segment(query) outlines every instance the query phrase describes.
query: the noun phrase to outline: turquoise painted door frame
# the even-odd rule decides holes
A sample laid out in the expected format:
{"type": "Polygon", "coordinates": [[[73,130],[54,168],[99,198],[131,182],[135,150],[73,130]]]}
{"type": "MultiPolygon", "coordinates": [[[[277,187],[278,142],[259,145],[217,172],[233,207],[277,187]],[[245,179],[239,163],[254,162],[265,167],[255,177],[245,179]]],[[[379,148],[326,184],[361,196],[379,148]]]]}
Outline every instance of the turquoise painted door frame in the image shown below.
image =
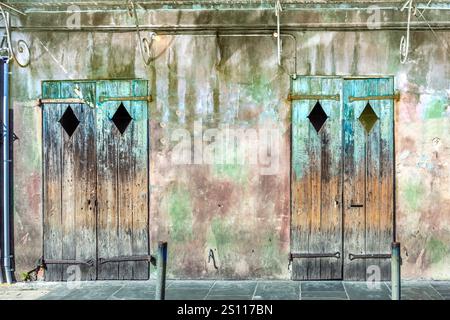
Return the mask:
{"type": "Polygon", "coordinates": [[[393,239],[394,209],[394,161],[393,78],[351,78],[306,76],[293,80],[291,93],[292,103],[291,238],[292,280],[328,279],[363,280],[369,279],[386,280],[390,278],[389,261],[386,257],[393,239]]]}

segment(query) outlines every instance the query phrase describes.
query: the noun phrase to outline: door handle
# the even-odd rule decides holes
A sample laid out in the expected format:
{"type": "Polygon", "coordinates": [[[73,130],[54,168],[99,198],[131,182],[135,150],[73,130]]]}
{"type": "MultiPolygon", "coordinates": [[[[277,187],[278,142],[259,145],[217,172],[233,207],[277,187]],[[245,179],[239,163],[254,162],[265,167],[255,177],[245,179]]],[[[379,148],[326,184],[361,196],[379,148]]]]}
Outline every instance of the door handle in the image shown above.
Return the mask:
{"type": "Polygon", "coordinates": [[[350,207],[353,208],[362,208],[363,206],[363,204],[351,204],[350,207]]]}

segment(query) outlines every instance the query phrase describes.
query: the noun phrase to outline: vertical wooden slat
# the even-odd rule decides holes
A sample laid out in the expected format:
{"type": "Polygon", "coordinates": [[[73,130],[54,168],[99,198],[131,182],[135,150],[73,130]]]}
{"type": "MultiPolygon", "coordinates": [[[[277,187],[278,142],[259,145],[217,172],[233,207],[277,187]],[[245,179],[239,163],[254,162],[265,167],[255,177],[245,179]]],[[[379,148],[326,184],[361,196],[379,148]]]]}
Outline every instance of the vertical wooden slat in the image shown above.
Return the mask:
{"type": "MultiPolygon", "coordinates": [[[[341,195],[341,137],[340,101],[322,99],[320,103],[327,114],[328,118],[318,134],[307,117],[318,101],[308,100],[298,100],[293,102],[292,119],[292,202],[291,238],[291,251],[302,253],[333,253],[342,251],[342,215],[340,199],[341,195]]],[[[342,277],[341,270],[341,259],[329,258],[300,258],[293,261],[292,276],[295,280],[308,279],[338,279],[342,277]]],[[[294,81],[292,90],[294,94],[318,95],[329,95],[340,94],[342,81],[338,78],[316,77],[303,77],[294,81]]]]}
{"type": "MultiPolygon", "coordinates": [[[[394,239],[393,229],[394,225],[394,126],[394,100],[383,100],[379,102],[380,116],[381,121],[380,124],[380,175],[381,179],[380,194],[380,252],[390,252],[391,248],[391,244],[394,239]]],[[[386,259],[380,261],[381,280],[389,280],[391,276],[390,260],[386,259]]],[[[380,86],[385,95],[394,93],[394,83],[393,78],[385,79],[380,86]]]]}
{"type": "Polygon", "coordinates": [[[366,278],[365,261],[360,259],[350,261],[349,254],[365,254],[365,226],[366,222],[365,215],[365,190],[366,158],[365,153],[364,130],[358,122],[358,117],[364,109],[364,102],[360,101],[349,103],[348,96],[364,96],[365,92],[364,87],[364,82],[357,80],[350,80],[345,82],[343,98],[344,100],[344,164],[344,195],[343,199],[344,203],[344,279],[351,280],[361,280],[366,278]],[[352,207],[352,205],[363,205],[363,207],[352,207]]]}
{"type": "MultiPolygon", "coordinates": [[[[97,149],[97,188],[98,210],[98,225],[97,229],[98,249],[98,258],[109,258],[119,256],[119,244],[117,243],[119,234],[118,179],[118,169],[117,165],[118,149],[118,141],[116,138],[114,124],[110,120],[117,108],[114,102],[99,103],[99,99],[100,95],[107,96],[114,96],[119,94],[120,86],[120,82],[106,81],[102,81],[97,84],[97,116],[96,120],[97,126],[97,133],[96,137],[97,149]]],[[[98,279],[119,279],[119,263],[115,262],[110,262],[98,265],[98,279]]]]}
{"type": "MultiPolygon", "coordinates": [[[[380,163],[382,159],[380,159],[380,124],[383,120],[379,119],[368,133],[364,130],[366,158],[365,160],[366,166],[366,189],[365,212],[366,215],[365,254],[377,254],[381,253],[380,248],[380,216],[381,202],[384,199],[380,199],[381,186],[380,163]]],[[[382,79],[369,79],[364,82],[364,91],[369,94],[374,95],[384,95],[384,92],[380,91],[379,84],[382,79]]],[[[381,259],[365,259],[366,277],[369,276],[379,268],[381,259]]],[[[371,101],[369,103],[376,114],[380,119],[380,103],[377,101],[371,101]]],[[[367,105],[367,101],[361,103],[364,109],[367,105]]]]}
{"type": "MultiPolygon", "coordinates": [[[[95,110],[86,104],[76,104],[71,106],[80,123],[70,139],[65,133],[66,152],[67,156],[64,161],[63,167],[66,174],[64,179],[68,182],[62,187],[63,198],[68,197],[67,203],[74,206],[67,208],[67,214],[68,225],[72,222],[72,226],[67,228],[68,232],[65,241],[67,249],[64,258],[84,261],[91,260],[96,261],[96,210],[95,206],[96,194],[96,173],[95,128],[95,110]]],[[[95,94],[95,84],[90,82],[62,82],[61,86],[62,98],[78,98],[77,89],[86,100],[93,101],[95,94]]],[[[79,265],[81,280],[96,280],[96,267],[94,262],[94,266],[79,265]]],[[[74,269],[69,272],[66,271],[67,276],[73,275],[74,269]]]]}
{"type": "MultiPolygon", "coordinates": [[[[133,191],[131,195],[133,228],[132,247],[132,255],[145,255],[150,254],[149,245],[149,221],[148,198],[148,133],[148,109],[147,102],[141,101],[131,102],[131,115],[133,119],[133,137],[132,144],[133,150],[130,150],[133,157],[133,171],[131,185],[133,191]]],[[[133,268],[133,279],[149,279],[149,263],[144,261],[139,262],[135,262],[133,268]]],[[[144,96],[148,95],[148,88],[147,81],[137,80],[132,82],[132,96],[144,96]]]]}
{"type": "MultiPolygon", "coordinates": [[[[44,245],[44,258],[49,259],[61,259],[62,255],[62,240],[63,236],[61,210],[61,191],[62,161],[62,129],[58,122],[62,115],[63,106],[59,105],[43,105],[43,154],[44,158],[43,169],[44,179],[43,183],[44,193],[43,205],[44,211],[43,219],[44,245]]],[[[48,265],[45,275],[46,281],[58,281],[62,280],[62,265],[48,265]]],[[[43,97],[50,98],[60,98],[60,87],[59,83],[49,83],[43,85],[43,97]]]]}

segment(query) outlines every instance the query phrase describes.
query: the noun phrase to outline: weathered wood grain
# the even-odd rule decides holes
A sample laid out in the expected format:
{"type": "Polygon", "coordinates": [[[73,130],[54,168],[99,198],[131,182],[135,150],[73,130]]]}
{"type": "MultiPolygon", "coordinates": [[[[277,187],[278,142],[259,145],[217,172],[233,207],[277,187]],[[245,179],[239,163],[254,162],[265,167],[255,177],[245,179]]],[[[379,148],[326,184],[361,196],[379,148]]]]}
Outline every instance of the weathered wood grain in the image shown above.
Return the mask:
{"type": "MultiPolygon", "coordinates": [[[[87,105],[77,104],[70,106],[80,122],[73,135],[69,136],[58,121],[70,105],[65,104],[43,105],[44,141],[44,259],[96,261],[96,227],[95,206],[95,159],[94,128],[93,124],[94,112],[87,105]]],[[[49,265],[46,274],[46,280],[92,280],[96,278],[96,270],[95,266],[64,264],[66,265],[49,265]]],[[[75,87],[85,96],[92,96],[96,87],[91,83],[57,82],[44,83],[44,96],[50,98],[76,98],[75,87]]]]}
{"type": "MultiPolygon", "coordinates": [[[[292,173],[291,252],[310,253],[333,253],[342,251],[341,208],[342,183],[341,178],[342,159],[341,150],[342,129],[340,111],[340,102],[331,100],[321,100],[320,104],[329,117],[319,132],[315,130],[308,118],[309,114],[317,102],[310,100],[299,100],[293,102],[292,111],[292,173]]],[[[302,258],[293,260],[292,269],[292,278],[296,280],[309,279],[338,279],[342,277],[341,259],[329,258],[302,258]]],[[[325,77],[304,77],[293,81],[292,94],[325,95],[332,95],[339,94],[341,90],[341,79],[325,77]]]]}
{"type": "MultiPolygon", "coordinates": [[[[62,115],[63,106],[59,105],[43,105],[43,172],[44,176],[43,183],[43,228],[44,242],[43,249],[44,258],[49,259],[61,259],[62,255],[62,220],[61,185],[62,161],[61,157],[62,141],[62,135],[63,131],[58,122],[62,115]]],[[[48,265],[44,278],[48,281],[58,281],[62,280],[62,265],[48,265]]],[[[59,98],[60,91],[60,87],[59,83],[49,83],[43,85],[43,96],[59,98]]]]}
{"type": "Polygon", "coordinates": [[[349,96],[364,97],[375,95],[393,95],[393,82],[391,78],[355,79],[344,81],[344,146],[345,150],[344,167],[344,200],[345,204],[344,219],[344,246],[345,250],[344,271],[344,280],[363,280],[368,278],[373,279],[374,272],[380,271],[380,280],[388,280],[390,276],[388,259],[358,259],[350,261],[349,254],[383,254],[391,252],[389,248],[393,238],[393,198],[394,194],[393,185],[393,100],[374,100],[349,102],[349,96]],[[369,101],[379,119],[368,134],[358,119],[369,101]],[[351,207],[351,204],[362,204],[360,208],[351,207]]]}
{"type": "MultiPolygon", "coordinates": [[[[109,101],[98,104],[97,123],[98,132],[97,139],[98,185],[97,189],[99,202],[98,219],[99,223],[98,234],[98,257],[105,258],[149,254],[148,233],[148,160],[147,103],[140,101],[109,101]],[[133,119],[123,134],[115,126],[111,119],[122,102],[133,119]]],[[[149,273],[149,266],[147,261],[139,262],[109,262],[99,265],[98,274],[99,279],[148,279],[149,273]]],[[[147,85],[145,81],[100,81],[97,88],[97,96],[120,97],[143,95],[147,94],[147,85]]]]}

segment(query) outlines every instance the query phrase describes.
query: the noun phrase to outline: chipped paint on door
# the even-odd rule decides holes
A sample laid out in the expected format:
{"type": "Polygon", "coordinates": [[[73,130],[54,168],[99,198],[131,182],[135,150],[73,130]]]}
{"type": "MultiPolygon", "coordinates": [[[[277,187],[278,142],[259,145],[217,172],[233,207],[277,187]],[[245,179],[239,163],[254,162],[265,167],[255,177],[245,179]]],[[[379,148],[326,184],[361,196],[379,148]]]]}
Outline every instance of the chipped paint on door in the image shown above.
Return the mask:
{"type": "Polygon", "coordinates": [[[334,96],[340,95],[342,86],[342,79],[334,77],[302,77],[292,82],[292,95],[304,95],[292,103],[292,187],[291,252],[293,258],[292,273],[292,278],[296,280],[305,279],[338,279],[342,277],[342,232],[341,228],[342,220],[341,200],[342,196],[342,164],[341,143],[342,139],[341,104],[334,96]],[[334,257],[316,257],[324,254],[334,254],[334,257]],[[304,257],[296,257],[295,254],[304,254],[304,257]]]}
{"type": "Polygon", "coordinates": [[[149,261],[133,261],[133,257],[149,256],[148,183],[148,150],[147,101],[132,98],[148,96],[147,82],[142,80],[122,80],[115,81],[81,82],[63,81],[43,82],[43,98],[50,102],[43,105],[44,179],[44,259],[49,262],[45,280],[67,280],[69,276],[79,273],[74,268],[80,267],[81,280],[110,279],[149,279],[149,261]],[[130,261],[109,262],[104,259],[130,258],[130,261]],[[79,99],[84,103],[63,103],[68,98],[79,99]],[[54,104],[51,99],[61,99],[54,104]],[[104,98],[121,98],[109,100],[104,98]]]}

